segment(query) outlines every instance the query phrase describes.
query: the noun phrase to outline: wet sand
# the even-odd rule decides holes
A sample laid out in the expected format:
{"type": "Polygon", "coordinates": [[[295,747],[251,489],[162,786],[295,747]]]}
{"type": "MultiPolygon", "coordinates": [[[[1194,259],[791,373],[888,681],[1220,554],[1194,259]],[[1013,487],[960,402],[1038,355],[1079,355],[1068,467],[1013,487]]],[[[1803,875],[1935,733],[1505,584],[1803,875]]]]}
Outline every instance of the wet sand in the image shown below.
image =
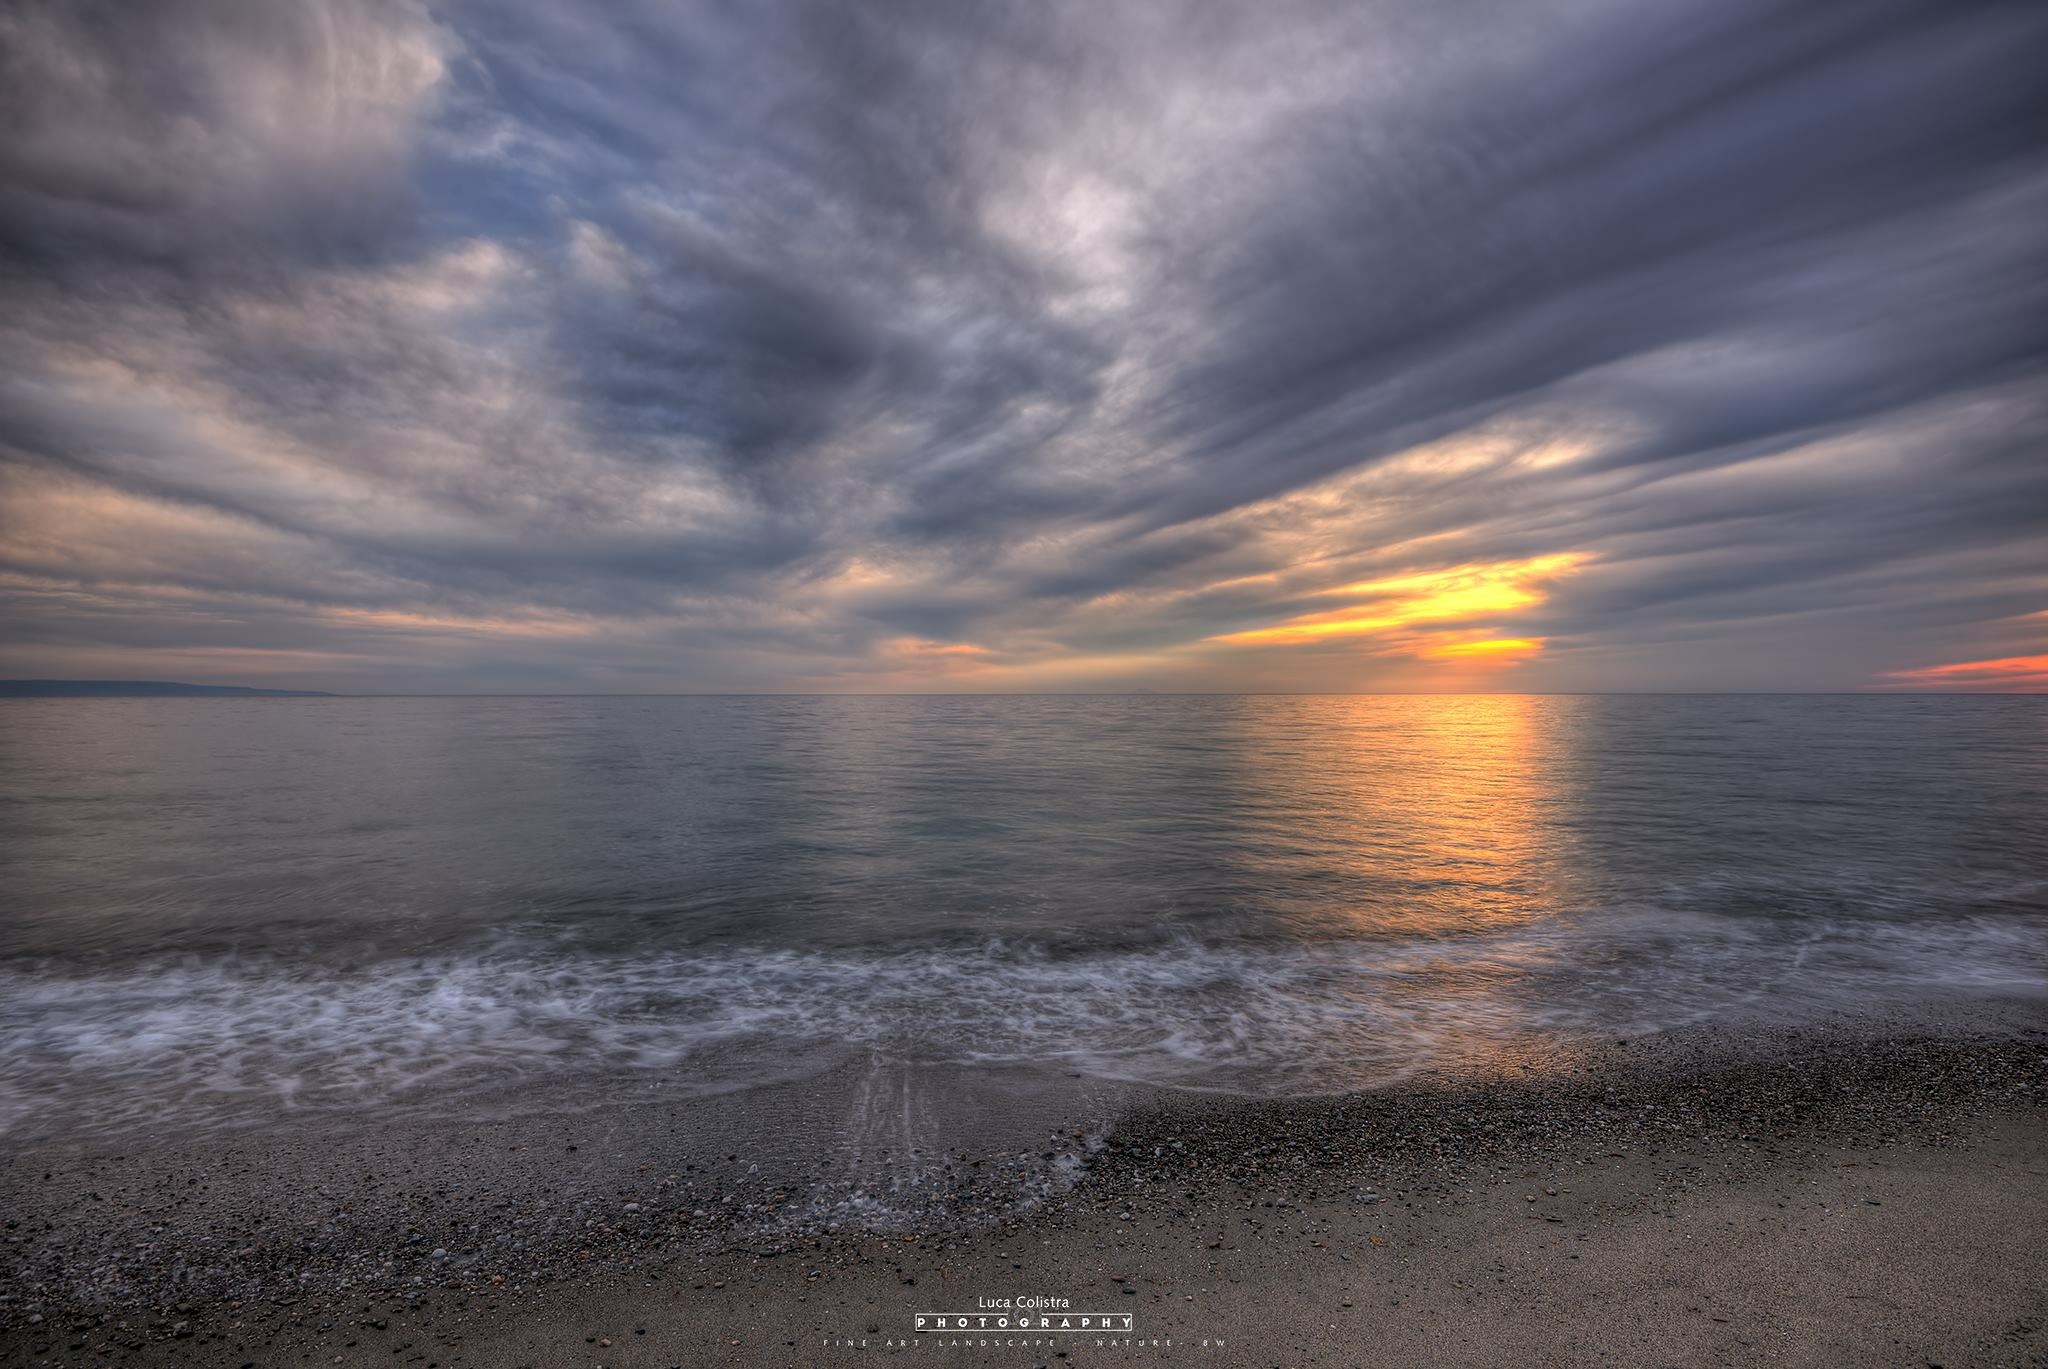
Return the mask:
{"type": "MultiPolygon", "coordinates": [[[[1263,1103],[1163,1094],[1129,1104],[1069,1190],[1011,1218],[876,1232],[760,1229],[790,1197],[692,1171],[673,1179],[646,1107],[608,1120],[560,1119],[186,1145],[27,1147],[10,1152],[0,1189],[6,1215],[0,1364],[571,1366],[878,1364],[2028,1365],[2048,1364],[2048,1037],[2029,1010],[1996,1023],[1755,1033],[1682,1031],[1333,1099],[1263,1103]],[[982,1299],[1067,1299],[1030,1315],[1128,1314],[1133,1331],[914,1331],[916,1313],[1018,1314],[982,1299]]],[[[950,1156],[966,1193],[1009,1152],[950,1156]]]]}

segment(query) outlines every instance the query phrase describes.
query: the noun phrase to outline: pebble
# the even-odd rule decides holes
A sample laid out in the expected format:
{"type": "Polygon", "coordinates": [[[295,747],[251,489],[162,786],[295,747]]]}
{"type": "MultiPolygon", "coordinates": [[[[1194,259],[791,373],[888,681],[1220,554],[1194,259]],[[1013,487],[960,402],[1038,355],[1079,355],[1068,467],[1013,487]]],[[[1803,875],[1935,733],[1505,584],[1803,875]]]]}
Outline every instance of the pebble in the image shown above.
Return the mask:
{"type": "MultiPolygon", "coordinates": [[[[1553,1165],[1648,1153],[1681,1136],[1739,1167],[1779,1140],[1934,1143],[1965,1113],[2036,1102],[2048,1054],[2039,1041],[2007,1036],[1795,1039],[1783,1050],[1720,1049],[1711,1033],[1637,1042],[1630,1059],[1474,1087],[1438,1078],[1336,1099],[1166,1105],[1122,1118],[1108,1143],[1089,1149],[1077,1189],[1042,1201],[1030,1221],[1049,1235],[1074,1222],[1139,1221],[1130,1193],[1146,1198],[1146,1223],[1191,1220],[1224,1235],[1194,1238],[1208,1251],[1223,1251],[1231,1229],[1252,1249],[1265,1222],[1268,1237],[1330,1201],[1404,1205],[1504,1170],[1529,1183],[1553,1165]]],[[[303,1319],[308,1335],[324,1313],[344,1329],[360,1325],[370,1298],[432,1308],[452,1285],[462,1305],[558,1282],[614,1279],[743,1238],[755,1258],[794,1254],[805,1273],[873,1260],[866,1233],[849,1220],[842,1235],[792,1222],[817,1188],[677,1168],[670,1214],[626,1223],[617,1214],[648,1214],[649,1203],[620,1201],[633,1164],[614,1174],[601,1148],[574,1177],[545,1171],[503,1183],[423,1159],[315,1192],[274,1192],[252,1179],[238,1198],[197,1198],[187,1173],[153,1172],[138,1151],[125,1178],[108,1172],[34,1182],[39,1166],[1,1196],[26,1232],[0,1244],[0,1289],[31,1291],[63,1321],[140,1308],[157,1337],[210,1335],[230,1316],[225,1299],[261,1290],[246,1306],[303,1319]],[[88,1185],[140,1216],[119,1228],[58,1223],[88,1185]],[[790,1200],[773,1222],[745,1206],[773,1194],[790,1200]]],[[[924,1235],[1002,1219],[1010,1193],[970,1167],[936,1202],[924,1235]]],[[[0,1299],[0,1328],[44,1325],[46,1311],[0,1299]]],[[[919,1245],[890,1236],[890,1258],[911,1282],[919,1245]]],[[[1106,1249],[1145,1239],[1148,1226],[1102,1232],[1106,1249]]],[[[264,1175],[257,1161],[219,1159],[214,1174],[264,1175]]],[[[1528,1202],[1569,1189],[1524,1190],[1528,1202]]]]}

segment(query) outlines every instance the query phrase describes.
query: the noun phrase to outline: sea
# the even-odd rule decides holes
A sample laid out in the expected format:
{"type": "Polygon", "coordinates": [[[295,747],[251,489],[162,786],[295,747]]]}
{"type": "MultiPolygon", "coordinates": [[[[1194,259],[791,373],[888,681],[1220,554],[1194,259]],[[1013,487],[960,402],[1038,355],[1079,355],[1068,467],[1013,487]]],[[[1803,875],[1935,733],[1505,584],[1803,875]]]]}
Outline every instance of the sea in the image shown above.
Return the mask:
{"type": "Polygon", "coordinates": [[[0,701],[0,1134],[11,1141],[371,1126],[418,1114],[456,1123],[626,1102],[685,1111],[716,1098],[732,1117],[772,1093],[787,1118],[829,1095],[821,1139],[887,1128],[910,1151],[950,1098],[1056,1098],[1066,1119],[1130,1087],[1269,1097],[1376,1088],[1415,1074],[1538,1059],[1573,1042],[1703,1023],[1788,1025],[1972,1001],[2040,998],[2048,987],[2048,698],[2001,696],[1198,696],[47,698],[0,701]]]}

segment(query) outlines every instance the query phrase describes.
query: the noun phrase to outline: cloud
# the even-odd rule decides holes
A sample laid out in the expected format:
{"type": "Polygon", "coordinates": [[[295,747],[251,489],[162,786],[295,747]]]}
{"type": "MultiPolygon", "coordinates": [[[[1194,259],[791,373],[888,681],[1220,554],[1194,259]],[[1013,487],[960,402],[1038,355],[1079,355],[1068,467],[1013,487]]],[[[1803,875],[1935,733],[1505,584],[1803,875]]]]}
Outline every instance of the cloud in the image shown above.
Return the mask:
{"type": "Polygon", "coordinates": [[[1965,662],[1886,672],[1886,681],[1909,687],[1967,690],[1976,689],[2035,692],[2048,691],[2048,654],[1995,660],[1965,662]]]}
{"type": "Polygon", "coordinates": [[[74,281],[95,268],[250,276],[321,258],[350,257],[403,232],[412,202],[407,171],[445,72],[446,35],[421,11],[407,4],[327,0],[309,7],[207,2],[136,7],[116,3],[15,6],[0,18],[0,79],[9,133],[0,154],[0,238],[15,270],[58,274],[74,281]]]}
{"type": "MultiPolygon", "coordinates": [[[[1586,554],[1568,552],[1512,562],[1457,566],[1443,570],[1399,575],[1314,591],[1317,599],[1340,598],[1349,601],[1345,607],[1296,615],[1274,626],[1220,635],[1215,641],[1251,645],[1284,644],[1356,637],[1384,638],[1398,630],[1513,618],[1545,602],[1549,582],[1573,573],[1589,558],[1586,554]]],[[[1514,647],[1525,653],[1541,647],[1530,639],[1468,640],[1423,636],[1414,649],[1426,656],[1502,654],[1487,648],[1514,647]]]]}
{"type": "Polygon", "coordinates": [[[2026,660],[2042,647],[2048,285],[2038,268],[2048,163],[2028,131],[2047,115],[2048,16],[2021,5],[1767,3],[1225,6],[1203,3],[708,7],[179,0],[143,8],[45,2],[0,15],[0,611],[7,673],[239,676],[342,688],[1836,688],[1912,686],[1933,661],[2026,660]]]}

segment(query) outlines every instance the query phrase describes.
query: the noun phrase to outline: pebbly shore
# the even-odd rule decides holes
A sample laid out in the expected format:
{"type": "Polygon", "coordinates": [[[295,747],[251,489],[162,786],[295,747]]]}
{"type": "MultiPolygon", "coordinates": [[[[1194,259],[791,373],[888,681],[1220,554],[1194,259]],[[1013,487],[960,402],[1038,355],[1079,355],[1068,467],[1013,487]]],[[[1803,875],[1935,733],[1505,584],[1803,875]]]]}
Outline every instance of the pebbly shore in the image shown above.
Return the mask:
{"type": "Polygon", "coordinates": [[[865,1224],[813,1174],[764,1166],[739,1147],[715,1155],[643,1105],[608,1114],[14,1147],[0,1172],[0,1364],[634,1365],[855,1363],[905,1353],[921,1363],[1069,1364],[1181,1358],[1216,1364],[1404,1362],[1537,1362],[2039,1364],[2048,1362],[2048,1267],[2034,1232],[2048,1228],[2048,1029],[2029,1005],[1998,1014],[1750,1030],[1710,1027],[1558,1046],[1346,1096],[1262,1101],[1194,1094],[1128,1094],[1115,1115],[1030,1141],[931,1157],[936,1186],[909,1214],[865,1224]],[[1134,1316],[1131,1336],[1010,1336],[1011,1344],[943,1343],[911,1327],[914,1313],[1023,1294],[1054,1294],[1134,1316]],[[1554,1298],[1581,1284],[1580,1309],[1635,1290],[1645,1305],[1696,1309],[1580,1321],[1554,1298]],[[1757,1312],[1795,1285],[1819,1299],[1813,1316],[1757,1312]],[[1748,1287],[1747,1310],[1710,1301],[1748,1287]],[[1982,1259],[1968,1289],[1949,1276],[1982,1259]]]}

